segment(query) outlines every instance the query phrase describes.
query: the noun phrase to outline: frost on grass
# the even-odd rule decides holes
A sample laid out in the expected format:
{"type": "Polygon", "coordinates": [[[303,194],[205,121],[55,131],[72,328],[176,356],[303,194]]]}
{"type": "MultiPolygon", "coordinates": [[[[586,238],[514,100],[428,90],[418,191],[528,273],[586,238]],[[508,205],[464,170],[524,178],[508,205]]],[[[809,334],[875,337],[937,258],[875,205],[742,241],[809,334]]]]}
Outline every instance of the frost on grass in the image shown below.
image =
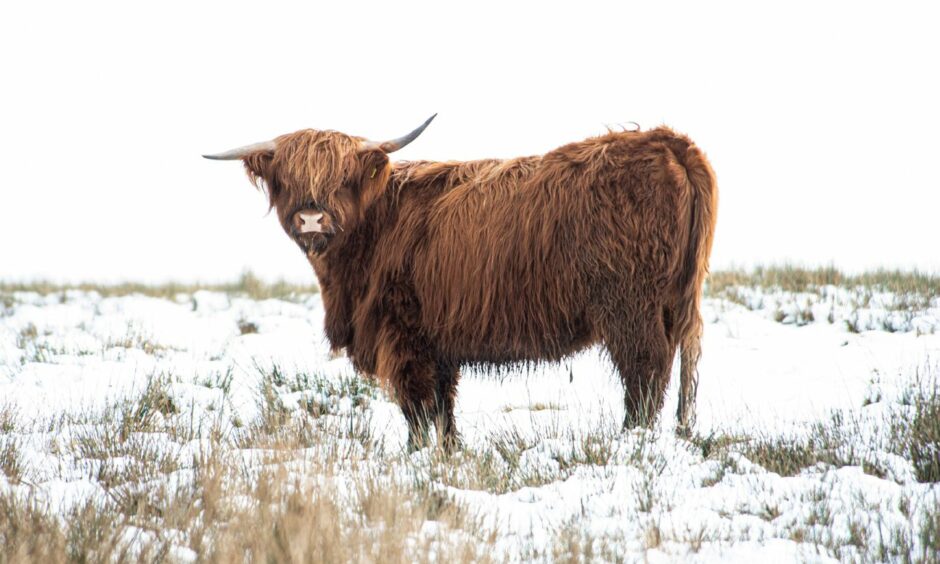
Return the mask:
{"type": "MultiPolygon", "coordinates": [[[[621,391],[602,355],[590,350],[562,366],[547,366],[493,378],[476,369],[463,373],[456,412],[464,446],[450,456],[434,448],[408,453],[403,419],[379,383],[354,375],[345,359],[332,359],[322,334],[322,305],[315,294],[294,292],[278,300],[256,287],[257,295],[178,288],[164,295],[57,288],[50,293],[22,287],[6,295],[0,320],[0,561],[362,561],[370,562],[839,560],[932,562],[940,551],[940,392],[938,388],[940,339],[929,332],[858,326],[858,332],[827,318],[829,304],[812,296],[859,296],[856,286],[826,277],[778,273],[735,291],[781,302],[744,308],[726,295],[705,299],[706,327],[699,396],[699,424],[691,440],[676,439],[671,425],[676,399],[675,376],[661,423],[655,429],[621,432],[621,391]],[[792,318],[786,304],[800,305],[792,318]]],[[[936,303],[908,299],[914,324],[936,325],[936,303]]],[[[897,282],[894,288],[872,286],[868,307],[879,320],[895,311],[875,294],[905,289],[897,282]]],[[[927,281],[904,282],[915,290],[927,281]]]]}

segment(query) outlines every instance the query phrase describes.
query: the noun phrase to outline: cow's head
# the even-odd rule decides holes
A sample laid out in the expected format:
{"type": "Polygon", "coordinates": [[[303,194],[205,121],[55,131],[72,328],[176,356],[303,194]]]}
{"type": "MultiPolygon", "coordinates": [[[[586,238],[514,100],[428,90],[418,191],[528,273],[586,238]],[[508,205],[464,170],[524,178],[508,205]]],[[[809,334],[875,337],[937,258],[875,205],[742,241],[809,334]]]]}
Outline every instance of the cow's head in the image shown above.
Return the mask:
{"type": "Polygon", "coordinates": [[[436,114],[411,133],[391,141],[378,142],[333,131],[303,130],[281,136],[271,141],[258,143],[203,157],[218,160],[242,160],[251,181],[266,191],[285,231],[310,257],[321,254],[338,232],[354,229],[362,219],[365,212],[385,188],[390,172],[388,154],[402,148],[416,138],[434,118],[436,114]]]}

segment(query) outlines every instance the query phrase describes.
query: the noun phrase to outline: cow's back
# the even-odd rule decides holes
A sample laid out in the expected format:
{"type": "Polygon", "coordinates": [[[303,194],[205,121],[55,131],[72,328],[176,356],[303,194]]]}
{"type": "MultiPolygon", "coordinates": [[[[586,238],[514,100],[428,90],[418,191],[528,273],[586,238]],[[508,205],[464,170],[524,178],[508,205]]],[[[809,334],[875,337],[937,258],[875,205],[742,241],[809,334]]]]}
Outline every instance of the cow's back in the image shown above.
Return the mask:
{"type": "Polygon", "coordinates": [[[559,358],[595,341],[592,317],[597,302],[610,299],[609,293],[634,294],[632,286],[655,284],[663,273],[649,271],[654,258],[676,253],[677,213],[661,178],[648,178],[650,171],[661,170],[661,146],[655,135],[641,134],[615,134],[562,147],[541,157],[459,163],[415,163],[398,195],[401,208],[395,244],[414,247],[407,269],[420,307],[421,326],[434,344],[451,357],[493,362],[559,358]]]}

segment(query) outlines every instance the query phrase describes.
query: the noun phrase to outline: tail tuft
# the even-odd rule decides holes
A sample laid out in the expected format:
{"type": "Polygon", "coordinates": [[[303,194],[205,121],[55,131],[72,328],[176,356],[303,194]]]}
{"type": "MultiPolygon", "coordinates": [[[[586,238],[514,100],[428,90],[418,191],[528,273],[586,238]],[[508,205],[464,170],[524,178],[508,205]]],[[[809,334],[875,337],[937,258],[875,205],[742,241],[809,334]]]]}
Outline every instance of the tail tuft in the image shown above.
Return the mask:
{"type": "Polygon", "coordinates": [[[679,272],[677,289],[679,295],[675,333],[680,350],[681,372],[681,384],[679,404],[677,415],[679,431],[688,433],[693,423],[695,399],[697,388],[697,365],[701,352],[700,342],[703,329],[700,306],[703,285],[707,275],[717,216],[718,191],[714,172],[702,151],[690,142],[683,151],[674,151],[677,161],[685,170],[684,180],[689,193],[686,215],[688,219],[689,229],[686,246],[679,272]]]}

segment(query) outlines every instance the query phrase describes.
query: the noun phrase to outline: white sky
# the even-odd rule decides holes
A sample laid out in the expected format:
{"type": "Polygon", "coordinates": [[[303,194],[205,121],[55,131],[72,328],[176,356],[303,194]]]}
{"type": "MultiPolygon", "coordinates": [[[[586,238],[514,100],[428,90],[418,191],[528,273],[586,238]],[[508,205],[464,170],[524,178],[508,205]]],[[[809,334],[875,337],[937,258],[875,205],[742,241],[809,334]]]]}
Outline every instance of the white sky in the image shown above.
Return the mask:
{"type": "Polygon", "coordinates": [[[0,10],[0,151],[4,175],[0,205],[0,279],[101,280],[222,280],[250,268],[266,278],[314,279],[305,260],[280,229],[263,196],[251,187],[238,164],[205,161],[199,156],[310,126],[379,138],[402,135],[436,111],[441,114],[418,141],[396,155],[403,159],[462,159],[539,153],[631,120],[647,128],[663,123],[688,134],[707,152],[718,174],[721,200],[713,266],[794,261],[809,265],[831,263],[850,270],[890,265],[940,271],[938,132],[940,128],[940,10],[935,3],[786,2],[773,9],[764,3],[647,2],[604,6],[583,2],[518,4],[506,2],[425,3],[301,2],[4,2],[0,10]]]}

